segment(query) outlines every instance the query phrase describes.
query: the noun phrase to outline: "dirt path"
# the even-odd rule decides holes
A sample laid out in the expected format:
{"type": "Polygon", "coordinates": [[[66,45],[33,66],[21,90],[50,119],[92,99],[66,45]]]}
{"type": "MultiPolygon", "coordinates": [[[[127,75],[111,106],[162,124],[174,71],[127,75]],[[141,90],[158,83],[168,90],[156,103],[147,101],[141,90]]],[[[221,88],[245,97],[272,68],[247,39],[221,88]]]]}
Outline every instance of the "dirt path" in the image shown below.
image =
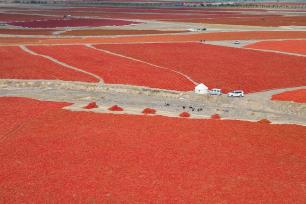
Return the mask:
{"type": "Polygon", "coordinates": [[[297,89],[298,88],[282,89],[248,94],[243,98],[232,98],[225,95],[221,96],[197,95],[192,92],[176,92],[124,85],[112,85],[104,84],[98,87],[87,83],[41,80],[0,80],[0,96],[10,96],[25,97],[42,100],[73,103],[73,105],[64,108],[73,111],[91,111],[99,113],[113,113],[107,109],[114,105],[118,105],[124,108],[124,111],[114,113],[117,114],[133,114],[142,115],[143,108],[152,108],[156,110],[158,115],[170,117],[179,117],[180,112],[189,112],[194,119],[205,119],[209,118],[214,114],[219,114],[222,119],[251,121],[255,122],[263,119],[267,119],[276,124],[296,124],[306,126],[306,104],[281,101],[270,101],[271,95],[285,91],[297,89]],[[86,110],[81,108],[93,101],[96,101],[99,107],[91,110],[86,110]]]}
{"type": "Polygon", "coordinates": [[[273,50],[262,49],[250,48],[242,47],[243,49],[254,50],[258,51],[267,52],[276,53],[289,55],[302,57],[306,57],[306,55],[295,53],[286,52],[273,50]]]}
{"type": "MultiPolygon", "coordinates": [[[[268,52],[282,54],[291,55],[293,56],[306,57],[306,55],[302,54],[287,52],[280,51],[274,50],[263,49],[251,48],[245,47],[251,44],[253,44],[260,41],[271,41],[269,40],[239,40],[239,44],[235,44],[233,40],[225,40],[223,41],[207,41],[204,43],[208,44],[220,46],[231,47],[239,48],[243,49],[259,51],[264,52],[268,52]]],[[[276,40],[279,41],[280,39],[276,40]]],[[[302,40],[304,40],[303,38],[302,40]]]]}
{"type": "Polygon", "coordinates": [[[67,64],[56,59],[46,55],[40,54],[37,53],[31,50],[24,45],[20,45],[19,47],[24,51],[28,53],[33,55],[42,57],[47,59],[53,62],[65,67],[84,74],[88,75],[97,79],[98,81],[98,83],[104,83],[102,78],[99,76],[89,72],[85,71],[81,69],[67,64]]]}
{"type": "Polygon", "coordinates": [[[99,48],[97,48],[93,46],[90,44],[86,44],[87,47],[103,52],[109,54],[119,57],[120,57],[134,61],[143,63],[151,66],[158,69],[161,69],[170,71],[180,75],[187,79],[189,81],[196,85],[199,84],[199,83],[195,81],[190,77],[185,74],[182,73],[178,71],[176,71],[172,69],[165,67],[154,64],[138,59],[124,55],[123,55],[106,50],[99,48]]]}
{"type": "Polygon", "coordinates": [[[248,96],[250,98],[252,98],[256,100],[256,99],[259,100],[270,100],[273,95],[278,94],[289,91],[291,91],[299,89],[305,89],[306,87],[306,86],[300,86],[302,87],[285,88],[281,89],[277,89],[269,90],[253,93],[249,93],[248,96]]]}

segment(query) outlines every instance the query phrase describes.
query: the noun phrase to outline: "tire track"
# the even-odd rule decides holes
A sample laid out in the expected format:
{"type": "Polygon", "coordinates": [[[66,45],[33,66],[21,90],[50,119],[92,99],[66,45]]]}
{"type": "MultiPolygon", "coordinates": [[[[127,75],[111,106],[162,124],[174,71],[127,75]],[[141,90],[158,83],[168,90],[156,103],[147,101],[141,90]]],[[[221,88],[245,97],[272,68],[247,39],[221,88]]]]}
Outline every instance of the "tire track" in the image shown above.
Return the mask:
{"type": "Polygon", "coordinates": [[[42,116],[47,114],[48,112],[48,110],[45,110],[45,111],[33,117],[29,118],[27,118],[23,120],[18,124],[17,124],[1,136],[0,137],[0,143],[1,143],[5,141],[11,137],[13,137],[15,134],[21,130],[27,125],[38,119],[42,116]]]}

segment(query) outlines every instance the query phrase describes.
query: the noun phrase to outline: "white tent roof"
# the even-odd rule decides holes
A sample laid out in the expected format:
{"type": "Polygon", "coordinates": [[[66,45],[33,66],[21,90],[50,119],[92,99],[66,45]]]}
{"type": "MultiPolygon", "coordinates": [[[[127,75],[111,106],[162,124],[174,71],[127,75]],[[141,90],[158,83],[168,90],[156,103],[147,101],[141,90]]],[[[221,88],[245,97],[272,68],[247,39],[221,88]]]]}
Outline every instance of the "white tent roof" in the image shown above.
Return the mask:
{"type": "Polygon", "coordinates": [[[202,83],[199,84],[195,87],[198,89],[208,89],[208,87],[202,83]]]}

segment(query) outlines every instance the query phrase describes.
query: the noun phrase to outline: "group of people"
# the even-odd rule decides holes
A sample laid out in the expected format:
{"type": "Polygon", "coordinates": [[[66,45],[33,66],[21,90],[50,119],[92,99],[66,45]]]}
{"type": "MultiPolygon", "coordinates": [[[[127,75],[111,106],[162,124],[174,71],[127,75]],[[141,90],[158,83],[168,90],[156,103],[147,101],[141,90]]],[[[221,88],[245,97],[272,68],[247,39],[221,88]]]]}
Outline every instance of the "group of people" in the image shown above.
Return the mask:
{"type": "MultiPolygon", "coordinates": [[[[182,109],[185,110],[189,108],[192,112],[196,111],[199,112],[203,111],[203,108],[198,108],[191,106],[187,107],[189,106],[182,106],[182,109]]],[[[169,103],[165,103],[165,106],[170,106],[170,104],[169,103]]]]}
{"type": "MultiPolygon", "coordinates": [[[[193,111],[197,111],[198,112],[203,111],[203,108],[197,108],[190,106],[188,107],[193,113],[193,111]]],[[[187,108],[186,106],[183,106],[181,107],[185,110],[187,108]]]]}

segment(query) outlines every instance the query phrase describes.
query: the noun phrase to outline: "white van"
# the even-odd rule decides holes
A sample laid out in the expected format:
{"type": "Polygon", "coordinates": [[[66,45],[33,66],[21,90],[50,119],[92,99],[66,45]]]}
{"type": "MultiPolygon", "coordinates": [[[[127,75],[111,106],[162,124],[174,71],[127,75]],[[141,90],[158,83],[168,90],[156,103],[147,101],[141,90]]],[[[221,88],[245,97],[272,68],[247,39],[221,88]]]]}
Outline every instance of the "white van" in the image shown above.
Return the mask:
{"type": "Polygon", "coordinates": [[[240,90],[234,90],[236,91],[229,92],[228,95],[230,97],[244,97],[244,91],[240,90]]]}
{"type": "Polygon", "coordinates": [[[209,90],[209,94],[212,95],[221,95],[222,94],[221,89],[216,88],[212,88],[214,89],[209,90]]]}

